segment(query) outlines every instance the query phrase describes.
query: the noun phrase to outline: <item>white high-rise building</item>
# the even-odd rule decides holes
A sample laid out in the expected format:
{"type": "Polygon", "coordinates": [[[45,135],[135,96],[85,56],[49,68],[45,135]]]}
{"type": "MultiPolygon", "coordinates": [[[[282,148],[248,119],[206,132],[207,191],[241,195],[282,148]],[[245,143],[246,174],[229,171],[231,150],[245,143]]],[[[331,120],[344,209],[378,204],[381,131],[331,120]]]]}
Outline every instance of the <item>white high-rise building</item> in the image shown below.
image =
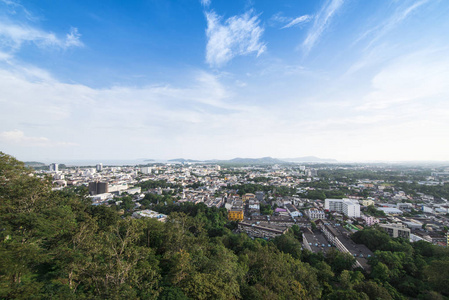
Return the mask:
{"type": "Polygon", "coordinates": [[[96,165],[96,170],[97,172],[101,172],[103,168],[103,164],[101,163],[100,163],[96,165]]]}
{"type": "Polygon", "coordinates": [[[55,163],[53,163],[49,165],[49,171],[59,172],[58,171],[58,167],[59,165],[55,163]]]}
{"type": "Polygon", "coordinates": [[[340,212],[349,217],[354,217],[359,218],[360,216],[360,205],[357,200],[353,200],[346,198],[342,199],[325,199],[325,210],[340,212]]]}
{"type": "Polygon", "coordinates": [[[141,173],[146,174],[151,174],[152,172],[152,167],[141,167],[140,170],[141,173]]]}

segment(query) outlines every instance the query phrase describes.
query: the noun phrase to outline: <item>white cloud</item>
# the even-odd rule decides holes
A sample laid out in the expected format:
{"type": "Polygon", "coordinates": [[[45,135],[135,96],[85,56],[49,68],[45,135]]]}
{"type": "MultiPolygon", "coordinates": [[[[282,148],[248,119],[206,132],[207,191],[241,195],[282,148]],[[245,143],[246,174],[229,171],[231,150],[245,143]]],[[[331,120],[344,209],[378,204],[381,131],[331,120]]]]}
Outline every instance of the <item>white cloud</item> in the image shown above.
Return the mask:
{"type": "Polygon", "coordinates": [[[72,27],[70,31],[66,36],[66,39],[64,45],[66,48],[74,46],[78,47],[83,46],[83,44],[80,40],[81,35],[79,33],[77,28],[73,27],[72,27]]]}
{"type": "Polygon", "coordinates": [[[1,48],[12,51],[16,51],[21,48],[24,43],[31,42],[38,46],[43,48],[48,47],[56,47],[64,49],[66,48],[83,46],[83,44],[80,40],[80,35],[78,32],[77,28],[72,28],[70,32],[67,35],[65,39],[58,38],[54,33],[41,30],[31,26],[6,23],[0,21],[0,40],[1,48]]]}
{"type": "Polygon", "coordinates": [[[270,18],[270,20],[281,23],[287,23],[293,20],[293,18],[284,16],[282,13],[283,12],[279,12],[275,14],[270,18]]]}
{"type": "Polygon", "coordinates": [[[301,16],[296,18],[290,21],[289,22],[289,23],[282,27],[282,29],[289,28],[298,25],[306,23],[310,21],[312,17],[309,15],[303,15],[301,16]]]}
{"type": "Polygon", "coordinates": [[[429,0],[422,0],[416,2],[409,6],[404,7],[403,5],[396,9],[396,10],[387,20],[376,26],[364,32],[354,43],[357,43],[369,37],[371,37],[368,44],[366,48],[369,48],[376,42],[397,26],[404,20],[419,8],[425,4],[429,2],[429,0]]]}
{"type": "Polygon", "coordinates": [[[26,19],[31,21],[35,21],[39,18],[37,18],[31,13],[22,5],[17,1],[7,0],[0,0],[0,4],[3,3],[5,8],[5,12],[10,13],[8,14],[13,15],[17,18],[22,16],[26,19]]]}
{"type": "Polygon", "coordinates": [[[206,33],[208,40],[206,48],[206,60],[209,65],[220,67],[238,55],[247,55],[254,52],[258,56],[266,50],[266,45],[261,40],[264,30],[260,25],[259,15],[254,15],[251,10],[241,15],[231,17],[223,22],[219,16],[215,12],[211,11],[206,13],[207,23],[207,28],[206,33]]]}
{"type": "MultiPolygon", "coordinates": [[[[228,99],[233,94],[225,88],[216,76],[206,72],[193,72],[193,79],[184,86],[154,85],[139,87],[115,87],[96,89],[78,84],[69,84],[60,82],[44,71],[36,68],[16,67],[17,70],[0,70],[0,108],[0,128],[16,128],[23,132],[35,131],[53,140],[64,140],[68,134],[73,142],[98,144],[98,139],[81,133],[96,131],[104,133],[107,138],[117,134],[123,138],[120,132],[129,128],[141,135],[159,137],[183,135],[184,132],[199,132],[221,126],[213,123],[222,118],[225,123],[225,116],[253,111],[252,108],[228,99]]],[[[18,140],[44,144],[45,139],[29,139],[18,133],[8,134],[1,141],[13,141],[16,135],[18,140]]],[[[17,143],[18,147],[24,143],[17,143]]]]}
{"type": "Polygon", "coordinates": [[[12,57],[12,55],[11,54],[0,51],[0,61],[7,61],[11,59],[12,57]]]}
{"type": "Polygon", "coordinates": [[[48,147],[69,146],[76,146],[76,143],[64,142],[55,142],[45,137],[34,137],[26,136],[23,131],[15,129],[17,130],[0,132],[0,141],[9,144],[17,144],[21,146],[30,147],[48,147]]]}
{"type": "Polygon", "coordinates": [[[201,4],[206,7],[208,7],[210,5],[211,1],[212,0],[200,0],[201,4]]]}
{"type": "MultiPolygon", "coordinates": [[[[21,159],[64,158],[168,158],[183,156],[200,159],[215,158],[231,158],[237,156],[273,156],[284,157],[310,154],[341,159],[388,159],[403,158],[412,159],[432,157],[439,160],[445,157],[439,148],[449,146],[448,142],[434,139],[448,134],[447,115],[449,104],[444,103],[447,95],[444,79],[448,77],[449,61],[438,67],[435,53],[423,53],[406,57],[380,72],[373,80],[373,87],[360,98],[352,97],[348,89],[348,95],[332,95],[332,102],[326,93],[307,99],[307,91],[297,92],[290,90],[289,94],[294,94],[294,101],[288,102],[275,91],[271,94],[266,93],[273,87],[260,85],[255,89],[252,81],[248,79],[248,88],[238,88],[235,93],[224,80],[234,83],[236,78],[217,75],[201,71],[185,77],[194,79],[181,85],[153,85],[138,87],[126,87],[92,88],[79,84],[67,84],[59,81],[46,72],[35,68],[22,68],[16,72],[0,70],[0,128],[17,129],[0,132],[0,149],[21,159]],[[421,86],[409,93],[420,93],[420,102],[413,101],[416,106],[402,106],[390,110],[391,105],[382,109],[357,110],[361,98],[367,103],[372,100],[379,101],[390,94],[398,95],[394,89],[395,84],[400,89],[421,86]],[[404,156],[401,146],[404,142],[412,144],[415,139],[431,145],[432,149],[413,149],[404,156]],[[432,85],[426,90],[427,81],[418,82],[430,74],[429,81],[437,80],[438,84],[432,85]],[[420,61],[427,57],[426,61],[407,69],[407,61],[420,61]],[[335,102],[339,98],[349,101],[348,105],[339,107],[335,102]],[[405,77],[408,73],[415,74],[416,78],[405,77]],[[76,143],[80,146],[59,148],[76,143]],[[252,95],[245,94],[246,89],[251,90],[252,95]],[[273,95],[279,97],[273,102],[273,95]]],[[[295,73],[290,82],[299,82],[295,73]]]]}
{"type": "Polygon", "coordinates": [[[328,0],[324,6],[323,6],[315,17],[314,23],[302,45],[306,54],[311,50],[318,41],[322,34],[327,28],[330,24],[332,18],[336,12],[340,9],[344,2],[344,0],[328,0]]]}
{"type": "Polygon", "coordinates": [[[381,70],[372,80],[372,86],[373,90],[366,96],[363,103],[359,108],[360,110],[387,109],[393,106],[413,101],[431,101],[449,96],[446,79],[449,78],[449,61],[446,57],[447,49],[438,49],[440,50],[424,51],[418,52],[398,58],[391,64],[381,70]]]}
{"type": "Polygon", "coordinates": [[[309,15],[302,15],[298,17],[294,18],[290,17],[287,17],[282,14],[282,12],[280,12],[275,14],[270,18],[270,22],[286,24],[280,28],[282,29],[289,28],[298,25],[304,24],[308,22],[313,19],[313,16],[309,15]]]}
{"type": "Polygon", "coordinates": [[[78,29],[73,26],[65,36],[59,36],[53,32],[44,30],[38,27],[38,23],[40,20],[32,15],[23,5],[16,1],[4,0],[0,0],[0,11],[4,8],[4,13],[0,19],[0,51],[12,55],[22,47],[27,44],[33,44],[41,48],[53,48],[66,49],[72,47],[79,47],[83,46],[78,29]]]}

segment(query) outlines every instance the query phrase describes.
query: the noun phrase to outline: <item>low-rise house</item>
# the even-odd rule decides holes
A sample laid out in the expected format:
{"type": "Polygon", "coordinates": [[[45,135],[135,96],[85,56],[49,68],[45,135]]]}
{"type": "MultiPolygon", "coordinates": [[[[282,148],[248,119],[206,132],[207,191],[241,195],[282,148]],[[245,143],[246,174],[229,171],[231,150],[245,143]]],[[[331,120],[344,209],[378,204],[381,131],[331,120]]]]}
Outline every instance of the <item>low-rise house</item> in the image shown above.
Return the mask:
{"type": "Polygon", "coordinates": [[[367,226],[371,226],[375,224],[379,223],[379,219],[376,218],[372,216],[362,215],[361,217],[367,226]]]}
{"type": "Polygon", "coordinates": [[[285,204],[285,207],[289,213],[292,217],[298,217],[302,215],[296,207],[291,204],[287,204],[286,206],[285,204]]]}
{"type": "Polygon", "coordinates": [[[306,209],[305,213],[311,220],[320,219],[324,219],[326,218],[325,214],[323,210],[320,210],[315,208],[311,208],[307,210],[306,209]]]}
{"type": "Polygon", "coordinates": [[[254,199],[250,199],[248,202],[248,207],[249,209],[253,209],[260,210],[260,206],[259,201],[254,199]]]}

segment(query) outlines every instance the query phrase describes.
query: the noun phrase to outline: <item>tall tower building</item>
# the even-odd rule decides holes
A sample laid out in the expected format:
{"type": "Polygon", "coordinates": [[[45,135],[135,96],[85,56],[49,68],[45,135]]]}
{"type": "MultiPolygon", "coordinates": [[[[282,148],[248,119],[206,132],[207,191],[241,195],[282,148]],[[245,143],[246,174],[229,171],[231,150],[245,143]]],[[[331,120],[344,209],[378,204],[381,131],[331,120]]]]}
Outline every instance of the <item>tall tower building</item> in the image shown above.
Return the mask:
{"type": "Polygon", "coordinates": [[[107,182],[103,182],[93,181],[95,182],[90,182],[88,188],[89,186],[89,194],[91,195],[95,195],[99,194],[108,193],[109,189],[109,186],[107,182]]]}
{"type": "Polygon", "coordinates": [[[54,163],[53,163],[49,165],[49,171],[58,172],[58,164],[54,163]]]}
{"type": "Polygon", "coordinates": [[[103,165],[104,164],[100,163],[96,165],[96,170],[97,172],[101,172],[103,169],[103,165]]]}

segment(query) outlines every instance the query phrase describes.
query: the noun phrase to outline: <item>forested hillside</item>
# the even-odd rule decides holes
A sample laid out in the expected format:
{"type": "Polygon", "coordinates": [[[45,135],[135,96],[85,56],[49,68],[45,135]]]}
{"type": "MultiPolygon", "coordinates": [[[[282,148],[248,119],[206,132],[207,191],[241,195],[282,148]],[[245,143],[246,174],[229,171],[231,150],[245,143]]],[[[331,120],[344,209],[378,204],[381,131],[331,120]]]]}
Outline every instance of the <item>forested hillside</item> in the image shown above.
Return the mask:
{"type": "Polygon", "coordinates": [[[104,206],[92,206],[86,196],[72,191],[52,191],[50,180],[37,177],[20,162],[0,152],[0,299],[90,299],[95,298],[118,299],[384,299],[445,299],[449,294],[449,254],[447,249],[422,242],[412,244],[404,240],[395,240],[377,230],[365,230],[356,234],[353,239],[368,246],[376,255],[371,259],[372,273],[368,274],[351,268],[355,258],[333,250],[325,257],[301,250],[301,233],[296,225],[290,232],[271,241],[253,240],[243,234],[232,233],[235,224],[227,222],[225,209],[208,208],[204,205],[181,204],[159,205],[159,211],[170,215],[166,224],[150,219],[121,218],[115,209],[104,206]]]}

